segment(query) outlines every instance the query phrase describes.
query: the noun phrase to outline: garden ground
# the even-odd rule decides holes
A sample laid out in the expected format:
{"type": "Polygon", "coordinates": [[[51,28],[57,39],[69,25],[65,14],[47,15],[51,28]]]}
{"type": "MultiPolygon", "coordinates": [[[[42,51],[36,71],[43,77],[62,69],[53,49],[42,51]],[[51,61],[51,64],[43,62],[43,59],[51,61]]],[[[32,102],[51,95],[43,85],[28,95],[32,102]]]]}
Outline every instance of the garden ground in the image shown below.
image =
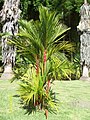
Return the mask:
{"type": "MultiPolygon", "coordinates": [[[[59,101],[59,103],[58,107],[59,111],[58,110],[57,114],[53,114],[49,113],[48,120],[90,120],[90,82],[84,81],[75,80],[73,81],[55,81],[52,87],[53,89],[57,94],[56,93],[56,97],[59,101]]],[[[11,81],[4,81],[0,80],[0,120],[45,120],[44,112],[37,112],[36,114],[32,114],[28,115],[26,112],[26,110],[22,109],[20,103],[19,105],[20,101],[19,98],[15,96],[18,94],[17,88],[18,90],[18,83],[19,82],[15,81],[12,83],[9,82],[11,81]]]]}

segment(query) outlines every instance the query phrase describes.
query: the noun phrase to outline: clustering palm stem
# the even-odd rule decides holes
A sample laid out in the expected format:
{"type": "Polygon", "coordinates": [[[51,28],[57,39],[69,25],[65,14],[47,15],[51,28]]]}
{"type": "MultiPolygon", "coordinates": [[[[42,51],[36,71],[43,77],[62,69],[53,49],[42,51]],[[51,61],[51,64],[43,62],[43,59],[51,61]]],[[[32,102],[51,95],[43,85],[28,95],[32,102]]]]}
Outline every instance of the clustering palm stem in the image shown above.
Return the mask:
{"type": "MultiPolygon", "coordinates": [[[[48,111],[55,109],[54,112],[56,109],[56,103],[54,99],[54,95],[52,91],[50,86],[52,77],[53,78],[55,78],[55,74],[58,73],[61,66],[61,61],[64,61],[62,62],[63,64],[65,60],[67,60],[65,56],[62,55],[60,51],[64,51],[63,50],[67,51],[67,53],[71,52],[72,48],[72,45],[67,42],[62,42],[61,39],[65,36],[64,34],[71,28],[68,28],[64,25],[60,23],[59,18],[59,17],[56,13],[52,12],[49,11],[46,7],[40,6],[39,9],[39,20],[37,21],[32,20],[28,22],[24,20],[20,20],[20,27],[19,34],[11,42],[17,46],[18,48],[18,52],[25,58],[30,62],[30,66],[29,66],[27,71],[21,78],[22,83],[21,81],[19,92],[20,90],[20,96],[23,101],[24,104],[29,105],[32,111],[33,111],[32,108],[36,109],[34,110],[41,109],[45,110],[46,119],[48,115],[48,111]],[[32,71],[32,75],[29,73],[31,73],[31,69],[32,71]]],[[[67,71],[66,74],[67,76],[67,71]]]]}

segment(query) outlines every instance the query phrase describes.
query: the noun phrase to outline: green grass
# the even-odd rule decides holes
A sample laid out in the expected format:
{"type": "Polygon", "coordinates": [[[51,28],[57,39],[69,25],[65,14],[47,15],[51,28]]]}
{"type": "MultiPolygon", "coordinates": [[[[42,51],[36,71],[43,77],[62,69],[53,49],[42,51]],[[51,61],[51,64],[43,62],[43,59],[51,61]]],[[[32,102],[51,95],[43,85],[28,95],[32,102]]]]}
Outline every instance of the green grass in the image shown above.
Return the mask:
{"type": "MultiPolygon", "coordinates": [[[[53,114],[49,113],[48,120],[90,120],[90,82],[86,82],[80,81],[76,80],[78,81],[55,81],[52,87],[57,94],[56,93],[56,97],[59,101],[59,103],[58,107],[59,111],[58,110],[57,114],[53,114]]],[[[12,97],[17,94],[17,90],[18,86],[17,82],[15,81],[12,83],[11,83],[8,81],[0,81],[0,120],[45,120],[45,117],[43,112],[38,112],[35,114],[29,114],[31,115],[26,114],[25,115],[26,111],[20,107],[20,102],[18,97],[12,97]]]]}

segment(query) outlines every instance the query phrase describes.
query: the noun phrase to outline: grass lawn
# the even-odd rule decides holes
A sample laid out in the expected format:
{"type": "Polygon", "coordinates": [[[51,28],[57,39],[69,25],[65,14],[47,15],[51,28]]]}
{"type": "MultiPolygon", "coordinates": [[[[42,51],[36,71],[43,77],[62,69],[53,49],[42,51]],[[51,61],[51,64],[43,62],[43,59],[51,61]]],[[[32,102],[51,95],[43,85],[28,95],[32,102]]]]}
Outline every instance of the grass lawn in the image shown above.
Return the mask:
{"type": "MultiPolygon", "coordinates": [[[[58,106],[59,112],[58,110],[57,114],[53,114],[49,113],[48,120],[90,120],[90,82],[86,82],[75,80],[77,81],[55,81],[53,86],[52,86],[54,90],[57,94],[56,93],[56,97],[59,101],[59,105],[58,106]]],[[[15,81],[12,83],[9,82],[11,81],[1,81],[0,79],[0,120],[45,120],[45,117],[43,112],[38,112],[35,114],[29,114],[31,115],[25,114],[27,112],[21,108],[19,103],[19,99],[20,98],[16,97],[13,96],[17,94],[17,91],[16,91],[18,87],[17,82],[15,81]]]]}

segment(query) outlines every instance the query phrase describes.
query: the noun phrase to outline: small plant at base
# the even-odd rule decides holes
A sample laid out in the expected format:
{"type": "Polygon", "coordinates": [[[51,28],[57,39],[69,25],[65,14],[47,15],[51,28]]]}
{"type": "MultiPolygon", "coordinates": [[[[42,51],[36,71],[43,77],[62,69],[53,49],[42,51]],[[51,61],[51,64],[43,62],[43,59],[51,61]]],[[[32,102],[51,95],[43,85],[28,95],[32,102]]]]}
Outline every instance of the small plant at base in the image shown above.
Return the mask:
{"type": "Polygon", "coordinates": [[[27,111],[32,112],[38,110],[42,110],[42,108],[45,112],[46,117],[47,119],[48,113],[47,115],[48,111],[57,110],[56,105],[57,107],[57,103],[55,101],[54,94],[51,89],[50,84],[50,80],[46,80],[45,78],[48,78],[44,75],[46,74],[40,75],[40,69],[38,74],[37,76],[36,68],[32,68],[32,76],[30,76],[31,70],[30,66],[26,74],[22,77],[21,78],[22,82],[20,83],[19,94],[20,92],[20,97],[22,100],[23,104],[25,108],[29,108],[29,110],[27,111]],[[28,107],[25,107],[26,106],[28,107]]]}

